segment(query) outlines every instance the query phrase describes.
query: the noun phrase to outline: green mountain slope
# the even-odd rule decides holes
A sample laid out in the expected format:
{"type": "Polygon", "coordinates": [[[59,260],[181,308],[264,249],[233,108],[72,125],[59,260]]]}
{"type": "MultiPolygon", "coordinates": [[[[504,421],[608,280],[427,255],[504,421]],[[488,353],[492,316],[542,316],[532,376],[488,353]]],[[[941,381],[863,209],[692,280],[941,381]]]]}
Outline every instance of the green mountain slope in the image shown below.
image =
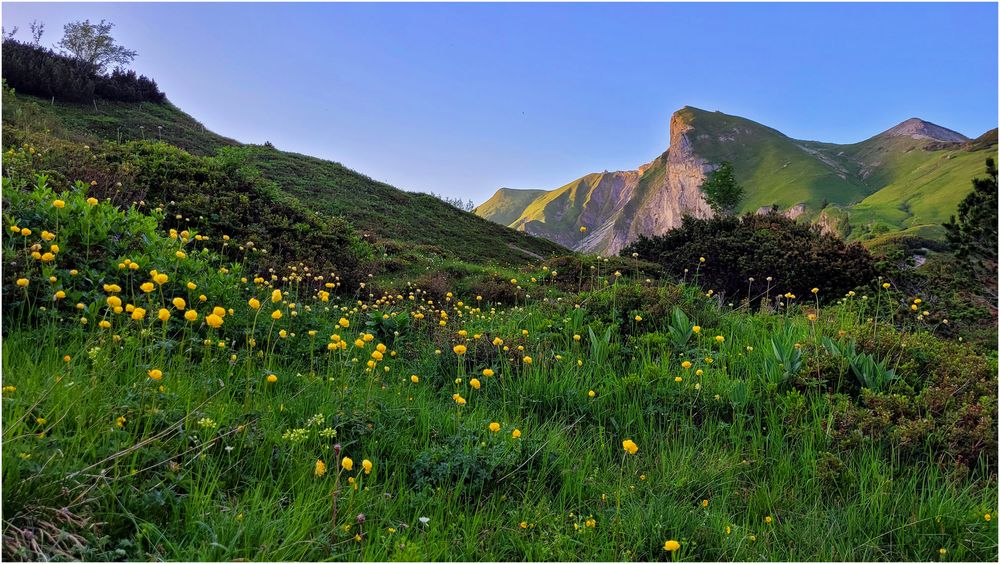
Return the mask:
{"type": "Polygon", "coordinates": [[[641,235],[657,235],[679,224],[683,214],[705,217],[712,214],[698,190],[706,175],[724,160],[732,163],[745,192],[740,211],[755,212],[775,206],[792,216],[816,222],[852,240],[873,240],[892,232],[941,240],[944,234],[939,224],[948,219],[971,188],[970,179],[981,173],[986,158],[997,153],[996,130],[972,141],[951,130],[914,118],[862,142],[845,145],[793,139],[770,127],[736,116],[686,106],[672,115],[668,152],[638,170],[585,176],[565,186],[543,193],[505,189],[475,211],[485,218],[586,251],[616,252],[641,235]],[[589,234],[581,237],[579,227],[587,227],[589,234]]]}
{"type": "Polygon", "coordinates": [[[504,227],[458,209],[430,195],[402,191],[333,162],[263,146],[244,145],[209,131],[194,119],[171,104],[109,102],[98,100],[95,105],[57,104],[24,95],[10,95],[5,89],[3,101],[4,147],[9,145],[7,131],[44,132],[59,140],[94,146],[140,140],[159,140],[184,149],[195,155],[212,155],[222,147],[238,147],[249,166],[274,183],[282,198],[290,198],[309,210],[342,218],[371,239],[390,240],[404,246],[418,245],[445,256],[478,263],[521,264],[567,251],[555,243],[504,227]]]}

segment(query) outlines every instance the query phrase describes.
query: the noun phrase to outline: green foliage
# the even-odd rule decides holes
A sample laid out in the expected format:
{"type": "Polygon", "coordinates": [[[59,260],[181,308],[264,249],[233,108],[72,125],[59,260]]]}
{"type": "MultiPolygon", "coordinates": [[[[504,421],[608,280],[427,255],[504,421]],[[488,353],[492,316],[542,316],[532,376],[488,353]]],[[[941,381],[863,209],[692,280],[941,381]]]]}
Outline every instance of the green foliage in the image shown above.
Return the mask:
{"type": "Polygon", "coordinates": [[[778,389],[784,390],[790,381],[796,377],[802,368],[803,364],[803,356],[800,344],[796,341],[796,334],[792,328],[788,327],[785,331],[772,337],[770,341],[772,354],[777,365],[772,367],[771,372],[772,376],[771,383],[778,389]]]}
{"type": "Polygon", "coordinates": [[[817,226],[796,222],[776,212],[763,215],[749,214],[739,217],[722,217],[710,219],[684,218],[681,226],[654,238],[642,237],[621,251],[622,257],[637,253],[640,259],[657,263],[678,279],[692,280],[734,302],[745,299],[755,303],[775,296],[773,292],[808,296],[812,288],[820,288],[823,299],[834,299],[857,287],[868,283],[875,277],[874,260],[859,244],[847,244],[833,236],[821,233],[817,226]]]}
{"type": "Polygon", "coordinates": [[[890,384],[899,379],[893,370],[888,368],[888,359],[877,360],[872,354],[857,351],[853,342],[848,342],[839,344],[828,337],[824,337],[823,342],[824,347],[835,357],[840,357],[846,360],[850,370],[862,388],[877,392],[884,391],[890,384]]]}
{"type": "Polygon", "coordinates": [[[736,180],[732,164],[724,160],[714,171],[709,174],[700,187],[701,191],[704,195],[707,202],[716,214],[731,214],[737,209],[744,193],[744,189],[736,180]]]}
{"type": "Polygon", "coordinates": [[[986,177],[972,179],[973,191],[959,204],[957,219],[954,215],[945,226],[948,233],[948,240],[954,247],[958,258],[969,261],[980,269],[991,271],[995,282],[997,259],[998,222],[998,174],[995,161],[990,157],[986,162],[986,177]]]}
{"type": "Polygon", "coordinates": [[[667,333],[670,345],[674,353],[678,355],[690,353],[691,349],[691,339],[694,334],[693,325],[686,314],[678,307],[674,307],[672,314],[670,323],[667,328],[667,333]]]}
{"type": "Polygon", "coordinates": [[[115,68],[110,74],[106,74],[100,65],[55,53],[43,47],[5,38],[2,48],[3,68],[3,79],[11,87],[23,93],[66,102],[91,102],[96,98],[127,102],[144,102],[163,103],[166,99],[153,80],[129,70],[115,68]]]}

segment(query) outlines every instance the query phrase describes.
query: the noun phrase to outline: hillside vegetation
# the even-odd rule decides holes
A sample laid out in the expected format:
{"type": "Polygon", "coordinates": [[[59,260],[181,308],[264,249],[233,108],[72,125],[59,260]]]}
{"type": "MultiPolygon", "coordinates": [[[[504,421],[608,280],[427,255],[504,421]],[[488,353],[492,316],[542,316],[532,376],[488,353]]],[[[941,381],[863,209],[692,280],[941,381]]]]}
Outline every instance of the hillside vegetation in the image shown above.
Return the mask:
{"type": "Polygon", "coordinates": [[[640,262],[567,259],[503,272],[513,305],[456,289],[440,295],[406,280],[377,294],[357,286],[342,299],[334,281],[296,265],[265,274],[244,267],[239,239],[164,229],[164,214],[93,199],[85,183],[57,194],[40,176],[33,185],[16,189],[4,178],[4,268],[3,437],[4,559],[173,560],[996,560],[997,355],[935,337],[942,326],[940,311],[924,315],[919,297],[900,295],[889,282],[830,297],[822,287],[804,297],[778,296],[760,309],[725,303],[694,286],[651,278],[640,262]],[[914,320],[914,333],[893,329],[901,317],[914,320]]]}
{"type": "Polygon", "coordinates": [[[566,251],[559,245],[502,227],[460,210],[431,196],[402,191],[353,171],[337,163],[262,146],[243,145],[207,130],[198,122],[169,103],[129,103],[98,100],[93,105],[55,104],[4,90],[4,149],[28,143],[49,153],[48,167],[70,181],[77,180],[56,153],[73,149],[65,142],[88,146],[97,153],[118,151],[117,146],[130,142],[158,142],[178,147],[196,156],[214,156],[220,148],[237,148],[245,167],[259,171],[259,176],[270,183],[282,201],[309,202],[309,211],[342,219],[363,236],[394,243],[427,247],[424,251],[477,263],[522,264],[566,251]]]}

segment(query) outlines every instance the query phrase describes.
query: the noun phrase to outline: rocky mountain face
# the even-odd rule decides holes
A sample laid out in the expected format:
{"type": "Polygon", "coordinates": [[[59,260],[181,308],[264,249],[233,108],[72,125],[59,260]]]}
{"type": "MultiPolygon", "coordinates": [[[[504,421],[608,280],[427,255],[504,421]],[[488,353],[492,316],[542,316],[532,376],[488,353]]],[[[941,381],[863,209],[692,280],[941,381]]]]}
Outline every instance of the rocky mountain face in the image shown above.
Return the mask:
{"type": "Polygon", "coordinates": [[[789,216],[819,223],[823,228],[852,239],[865,240],[890,232],[909,230],[931,238],[941,236],[938,228],[969,190],[970,178],[980,173],[986,156],[996,154],[996,134],[987,134],[972,142],[961,134],[914,117],[861,143],[842,145],[792,139],[773,129],[740,117],[686,107],[674,113],[669,124],[669,146],[662,155],[634,170],[590,174],[551,191],[502,189],[474,211],[482,217],[551,240],[578,251],[605,254],[616,253],[641,235],[657,235],[679,225],[683,216],[711,217],[713,213],[699,189],[704,179],[723,161],[731,162],[746,191],[740,210],[759,213],[777,207],[789,216]]]}

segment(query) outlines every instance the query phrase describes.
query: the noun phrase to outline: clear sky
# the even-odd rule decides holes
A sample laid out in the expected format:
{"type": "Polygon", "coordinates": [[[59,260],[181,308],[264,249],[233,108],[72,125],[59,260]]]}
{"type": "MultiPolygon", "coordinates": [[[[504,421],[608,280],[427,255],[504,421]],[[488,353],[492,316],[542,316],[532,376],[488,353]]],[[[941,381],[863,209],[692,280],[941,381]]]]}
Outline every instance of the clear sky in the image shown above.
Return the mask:
{"type": "Polygon", "coordinates": [[[3,26],[19,26],[22,40],[32,18],[46,22],[45,45],[57,42],[67,20],[113,20],[120,42],[140,53],[133,67],[157,80],[171,101],[216,132],[247,142],[272,141],[277,147],[334,160],[405,190],[437,192],[482,202],[499,187],[552,189],[592,171],[633,169],[666,149],[670,113],[686,105],[748,117],[795,137],[842,143],[859,141],[915,115],[973,137],[998,125],[997,4],[986,4],[339,4],[21,4],[3,3],[3,26]]]}

